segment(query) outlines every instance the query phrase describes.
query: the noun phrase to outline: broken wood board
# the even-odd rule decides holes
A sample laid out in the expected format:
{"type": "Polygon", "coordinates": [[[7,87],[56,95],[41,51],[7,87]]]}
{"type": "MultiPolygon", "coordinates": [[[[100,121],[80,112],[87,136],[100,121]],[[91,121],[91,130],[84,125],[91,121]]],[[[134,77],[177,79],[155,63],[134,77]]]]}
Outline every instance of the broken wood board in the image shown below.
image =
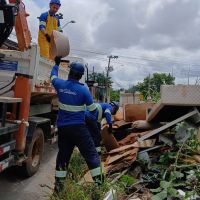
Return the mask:
{"type": "Polygon", "coordinates": [[[119,160],[121,161],[115,164],[114,163],[108,166],[108,170],[107,173],[110,174],[118,172],[122,172],[120,171],[127,169],[135,162],[137,158],[137,154],[133,154],[135,155],[132,155],[131,159],[127,160],[128,159],[119,160]]]}
{"type": "Polygon", "coordinates": [[[146,110],[153,107],[153,104],[148,103],[145,103],[141,104],[126,104],[124,107],[124,120],[127,122],[133,122],[139,120],[146,120],[146,110]]]}
{"type": "Polygon", "coordinates": [[[182,116],[187,113],[194,107],[200,107],[200,86],[185,86],[181,85],[175,86],[168,86],[164,85],[166,86],[161,86],[161,100],[155,105],[153,107],[149,114],[147,116],[147,121],[150,122],[169,122],[174,120],[182,116]]]}
{"type": "Polygon", "coordinates": [[[140,132],[134,133],[137,137],[141,137],[145,135],[151,131],[146,131],[144,132],[140,132]]]}
{"type": "Polygon", "coordinates": [[[107,165],[111,165],[110,164],[115,162],[119,160],[124,158],[125,157],[130,155],[135,154],[138,152],[138,148],[137,148],[130,150],[122,154],[113,156],[108,156],[108,157],[105,164],[107,165]]]}
{"type": "Polygon", "coordinates": [[[114,128],[120,129],[118,128],[123,129],[131,128],[132,122],[126,122],[123,120],[118,121],[114,122],[113,127],[114,128]]]}
{"type": "Polygon", "coordinates": [[[125,145],[132,144],[137,141],[138,136],[134,133],[132,133],[126,137],[118,142],[119,146],[124,146],[125,145]]]}
{"type": "Polygon", "coordinates": [[[117,141],[113,135],[114,134],[110,134],[108,131],[108,126],[106,126],[108,125],[104,126],[101,132],[102,141],[106,148],[106,149],[108,152],[114,149],[119,147],[119,145],[117,141]]]}
{"type": "Polygon", "coordinates": [[[137,156],[137,154],[132,154],[127,157],[124,157],[122,161],[125,162],[134,162],[136,160],[137,156]]]}
{"type": "Polygon", "coordinates": [[[153,139],[150,139],[152,140],[145,140],[140,142],[136,142],[130,145],[122,146],[109,152],[109,154],[119,153],[126,150],[133,148],[149,148],[154,146],[155,145],[155,141],[157,140],[153,139]]]}
{"type": "Polygon", "coordinates": [[[118,142],[119,145],[122,146],[132,144],[137,141],[138,137],[141,137],[147,134],[148,133],[150,132],[148,131],[144,131],[146,132],[136,133],[132,133],[130,134],[126,137],[118,142]]]}

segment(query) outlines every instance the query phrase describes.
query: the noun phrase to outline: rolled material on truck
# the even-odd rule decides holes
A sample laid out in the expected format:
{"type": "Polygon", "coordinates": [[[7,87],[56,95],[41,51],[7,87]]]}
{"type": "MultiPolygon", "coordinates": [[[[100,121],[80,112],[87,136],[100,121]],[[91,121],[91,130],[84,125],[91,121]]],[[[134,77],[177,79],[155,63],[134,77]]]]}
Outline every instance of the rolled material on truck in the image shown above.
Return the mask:
{"type": "Polygon", "coordinates": [[[70,52],[70,46],[68,37],[61,32],[54,30],[52,33],[51,37],[50,48],[50,55],[52,59],[53,57],[53,59],[57,56],[62,58],[68,56],[70,52]]]}

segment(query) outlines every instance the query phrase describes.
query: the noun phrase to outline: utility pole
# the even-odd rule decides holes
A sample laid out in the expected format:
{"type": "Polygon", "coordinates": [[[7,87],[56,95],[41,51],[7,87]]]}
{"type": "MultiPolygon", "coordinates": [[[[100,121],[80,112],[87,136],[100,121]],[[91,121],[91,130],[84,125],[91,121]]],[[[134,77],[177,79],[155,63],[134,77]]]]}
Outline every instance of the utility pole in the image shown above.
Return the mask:
{"type": "Polygon", "coordinates": [[[107,57],[109,58],[108,62],[108,66],[106,70],[107,71],[106,74],[106,97],[105,101],[108,102],[109,90],[109,84],[108,80],[109,76],[109,72],[111,71],[112,67],[110,65],[111,59],[116,59],[119,57],[117,56],[113,56],[111,55],[107,57]]]}
{"type": "Polygon", "coordinates": [[[86,77],[85,80],[86,78],[86,82],[88,85],[89,77],[89,72],[88,68],[88,64],[89,63],[85,64],[86,72],[86,77]]]}
{"type": "Polygon", "coordinates": [[[148,88],[148,93],[147,100],[150,101],[151,99],[151,91],[150,93],[151,88],[150,84],[151,74],[149,74],[148,88]]]}
{"type": "Polygon", "coordinates": [[[189,65],[188,72],[188,85],[190,85],[190,67],[189,65]]]}
{"type": "Polygon", "coordinates": [[[95,81],[95,77],[94,70],[94,65],[93,68],[93,73],[92,71],[93,77],[93,81],[95,81]]]}

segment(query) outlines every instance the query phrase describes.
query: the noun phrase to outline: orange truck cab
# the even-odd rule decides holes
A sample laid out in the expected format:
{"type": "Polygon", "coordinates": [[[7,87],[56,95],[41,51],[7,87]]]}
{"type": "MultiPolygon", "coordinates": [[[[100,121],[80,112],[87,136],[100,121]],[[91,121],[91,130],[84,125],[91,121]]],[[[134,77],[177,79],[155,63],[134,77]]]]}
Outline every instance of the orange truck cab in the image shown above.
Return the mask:
{"type": "MultiPolygon", "coordinates": [[[[3,38],[2,33],[0,36],[0,47],[3,42],[7,48],[0,48],[0,172],[11,166],[16,165],[21,166],[25,175],[28,176],[32,176],[38,170],[44,148],[44,142],[54,143],[57,139],[56,117],[58,109],[57,102],[56,93],[50,82],[49,78],[53,62],[45,58],[41,57],[38,45],[31,43],[31,39],[26,20],[27,14],[25,8],[21,0],[12,7],[17,6],[18,14],[16,18],[15,25],[18,42],[18,45],[12,42],[5,41],[5,34],[8,38],[8,33],[12,31],[12,27],[5,33],[3,38]],[[11,43],[12,48],[8,48],[11,43]]],[[[59,71],[59,76],[64,79],[66,79],[68,74],[68,66],[70,62],[75,61],[83,62],[82,58],[74,57],[66,57],[61,64],[61,68],[59,71]]],[[[4,24],[6,29],[8,26],[7,19],[11,16],[7,11],[12,11],[11,5],[7,6],[5,0],[3,5],[0,1],[0,24],[4,24]]],[[[16,3],[16,0],[10,0],[10,3],[16,3]]]]}

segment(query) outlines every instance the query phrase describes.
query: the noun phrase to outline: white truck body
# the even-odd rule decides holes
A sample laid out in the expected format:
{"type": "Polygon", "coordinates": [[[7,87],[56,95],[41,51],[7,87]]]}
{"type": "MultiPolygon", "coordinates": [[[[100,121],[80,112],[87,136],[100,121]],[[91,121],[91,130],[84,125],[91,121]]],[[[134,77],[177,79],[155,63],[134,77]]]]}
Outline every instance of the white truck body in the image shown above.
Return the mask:
{"type": "MultiPolygon", "coordinates": [[[[46,92],[49,93],[56,93],[50,85],[50,80],[49,78],[52,67],[54,64],[54,62],[40,56],[38,46],[34,43],[31,48],[25,52],[18,51],[14,50],[10,50],[0,49],[0,59],[3,61],[7,61],[12,62],[17,65],[17,70],[16,70],[12,68],[11,70],[10,66],[4,64],[0,65],[0,88],[9,83],[12,79],[15,73],[20,73],[32,76],[33,78],[31,81],[32,89],[32,93],[46,92]]],[[[65,79],[67,79],[68,71],[69,73],[68,63],[70,63],[76,61],[83,63],[83,59],[76,57],[71,57],[69,56],[63,59],[69,62],[67,63],[62,63],[59,72],[59,77],[65,79]]],[[[5,96],[12,96],[12,93],[8,93],[10,94],[5,94],[5,96]]],[[[84,75],[81,81],[84,82],[84,75]]],[[[5,92],[6,88],[5,89],[0,92],[5,92]]]]}

